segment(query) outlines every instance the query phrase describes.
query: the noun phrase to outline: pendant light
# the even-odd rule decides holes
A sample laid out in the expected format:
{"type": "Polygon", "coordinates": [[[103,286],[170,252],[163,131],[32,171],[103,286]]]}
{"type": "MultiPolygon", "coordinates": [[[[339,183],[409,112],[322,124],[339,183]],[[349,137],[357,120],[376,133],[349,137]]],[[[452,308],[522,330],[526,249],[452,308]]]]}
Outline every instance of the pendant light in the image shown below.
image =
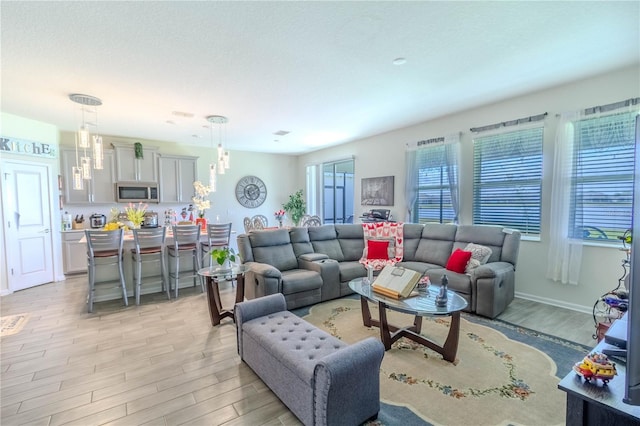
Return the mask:
{"type": "Polygon", "coordinates": [[[78,131],[75,136],[76,162],[76,166],[72,168],[73,189],[82,190],[84,186],[81,180],[87,180],[91,179],[91,169],[103,169],[103,146],[102,137],[96,134],[91,136],[88,129],[90,124],[86,120],[85,113],[88,111],[94,113],[94,121],[93,126],[97,127],[97,106],[103,105],[100,99],[93,96],[81,94],[70,94],[69,99],[74,102],[81,105],[81,123],[78,131]],[[94,146],[91,148],[91,140],[94,146]],[[79,154],[79,148],[83,150],[79,154]],[[87,109],[87,107],[92,107],[92,109],[87,109]]]}
{"type": "Polygon", "coordinates": [[[213,168],[210,164],[210,175],[212,169],[216,170],[219,175],[225,174],[225,170],[230,168],[230,163],[229,152],[224,149],[223,145],[222,128],[228,121],[227,117],[216,115],[211,115],[206,117],[210,124],[212,143],[213,146],[213,129],[214,125],[218,124],[218,135],[217,154],[214,166],[213,168]]]}

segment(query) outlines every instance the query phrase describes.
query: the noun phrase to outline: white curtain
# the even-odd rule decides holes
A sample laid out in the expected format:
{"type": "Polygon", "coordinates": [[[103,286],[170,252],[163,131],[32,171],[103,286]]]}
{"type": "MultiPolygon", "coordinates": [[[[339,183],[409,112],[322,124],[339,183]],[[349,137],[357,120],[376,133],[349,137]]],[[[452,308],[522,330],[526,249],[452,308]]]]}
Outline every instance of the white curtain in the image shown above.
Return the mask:
{"type": "Polygon", "coordinates": [[[562,113],[556,132],[553,172],[553,182],[551,198],[550,227],[550,235],[547,270],[547,278],[564,284],[578,285],[579,277],[582,259],[583,243],[582,239],[574,239],[570,237],[569,223],[571,188],[573,169],[572,164],[574,137],[574,122],[581,118],[578,112],[562,113]]]}

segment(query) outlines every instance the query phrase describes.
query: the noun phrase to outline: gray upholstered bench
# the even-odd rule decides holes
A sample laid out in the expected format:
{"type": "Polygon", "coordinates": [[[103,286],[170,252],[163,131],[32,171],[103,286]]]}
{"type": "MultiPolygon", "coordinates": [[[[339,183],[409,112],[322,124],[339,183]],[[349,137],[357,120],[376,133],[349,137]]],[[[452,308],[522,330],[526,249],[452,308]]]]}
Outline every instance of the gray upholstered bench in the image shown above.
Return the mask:
{"type": "Polygon", "coordinates": [[[314,326],[286,310],[285,297],[279,293],[235,304],[235,312],[239,355],[294,414],[306,425],[356,425],[377,417],[380,405],[379,396],[379,370],[385,348],[379,340],[371,338],[349,345],[314,326]]]}

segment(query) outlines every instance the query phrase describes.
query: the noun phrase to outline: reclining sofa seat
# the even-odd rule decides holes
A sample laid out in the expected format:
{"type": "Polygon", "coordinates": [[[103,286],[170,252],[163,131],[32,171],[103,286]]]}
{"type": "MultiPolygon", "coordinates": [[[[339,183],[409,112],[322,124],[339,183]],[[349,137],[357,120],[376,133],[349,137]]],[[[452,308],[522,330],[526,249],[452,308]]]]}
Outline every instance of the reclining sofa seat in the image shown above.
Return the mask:
{"type": "Polygon", "coordinates": [[[299,264],[293,241],[299,241],[294,244],[299,253],[311,252],[311,245],[297,240],[294,235],[304,235],[303,228],[295,228],[292,232],[293,237],[287,229],[252,232],[237,237],[239,251],[243,262],[251,269],[245,275],[245,295],[249,300],[276,293],[281,293],[285,296],[287,307],[291,309],[321,302],[320,294],[323,281],[320,273],[314,270],[302,268],[299,264]]]}
{"type": "MultiPolygon", "coordinates": [[[[352,293],[348,286],[349,280],[366,276],[366,269],[359,262],[365,246],[363,227],[359,224],[330,224],[319,227],[294,228],[290,230],[260,231],[238,236],[238,245],[242,259],[251,269],[245,276],[245,293],[249,299],[277,292],[283,293],[289,309],[333,299],[352,293]]],[[[514,298],[515,288],[515,267],[519,251],[520,233],[516,230],[507,232],[502,227],[474,225],[411,224],[404,224],[404,259],[398,265],[427,274],[433,284],[440,284],[443,274],[447,275],[450,290],[455,291],[468,301],[467,310],[493,319],[501,313],[514,298]],[[490,247],[492,252],[486,264],[480,266],[465,274],[449,271],[445,267],[452,252],[457,248],[464,249],[469,242],[490,247]]]]}
{"type": "Polygon", "coordinates": [[[416,224],[404,224],[404,260],[398,265],[427,274],[433,284],[440,284],[443,276],[447,275],[449,288],[463,297],[468,303],[466,310],[488,317],[494,318],[505,309],[514,298],[515,292],[515,267],[519,251],[520,235],[518,231],[505,232],[504,228],[493,226],[428,224],[423,226],[416,224]],[[465,248],[470,242],[491,248],[492,252],[486,264],[477,267],[468,274],[459,273],[448,270],[444,267],[453,251],[465,248]]]}

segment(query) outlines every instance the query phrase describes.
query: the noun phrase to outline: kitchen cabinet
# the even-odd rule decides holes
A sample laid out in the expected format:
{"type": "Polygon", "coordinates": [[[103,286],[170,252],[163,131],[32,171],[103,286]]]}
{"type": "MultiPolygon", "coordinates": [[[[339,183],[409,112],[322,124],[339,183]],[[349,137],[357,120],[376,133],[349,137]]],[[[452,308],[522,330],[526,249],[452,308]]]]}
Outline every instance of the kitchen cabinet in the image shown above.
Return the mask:
{"type": "Polygon", "coordinates": [[[87,273],[86,243],[79,243],[80,239],[84,236],[84,230],[78,230],[74,231],[68,231],[62,232],[62,244],[63,250],[64,274],[83,273],[87,273]]]}
{"type": "Polygon", "coordinates": [[[191,203],[195,193],[193,182],[197,180],[197,157],[160,155],[159,160],[159,201],[162,203],[191,203]]]}
{"type": "Polygon", "coordinates": [[[64,189],[65,202],[68,204],[112,204],[116,202],[115,191],[115,177],[114,154],[113,150],[104,150],[103,169],[99,170],[91,169],[92,177],[90,180],[83,180],[83,190],[77,190],[73,189],[73,180],[72,169],[76,164],[76,153],[75,149],[62,149],[61,152],[64,189]]]}
{"type": "Polygon", "coordinates": [[[158,148],[144,145],[143,148],[143,158],[138,160],[135,156],[135,149],[132,144],[112,143],[115,153],[116,175],[117,181],[158,183],[158,148]]]}

